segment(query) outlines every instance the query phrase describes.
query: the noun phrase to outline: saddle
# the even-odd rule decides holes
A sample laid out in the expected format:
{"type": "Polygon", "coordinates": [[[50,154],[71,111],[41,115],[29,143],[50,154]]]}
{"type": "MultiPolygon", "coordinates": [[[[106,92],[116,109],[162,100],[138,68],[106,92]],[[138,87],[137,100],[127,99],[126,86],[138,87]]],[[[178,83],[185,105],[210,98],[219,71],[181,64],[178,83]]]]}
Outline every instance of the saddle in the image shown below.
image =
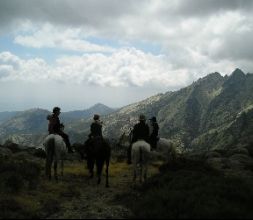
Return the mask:
{"type": "Polygon", "coordinates": [[[101,146],[105,144],[106,144],[106,142],[102,136],[97,136],[93,137],[91,136],[86,140],[85,145],[85,149],[86,153],[95,153],[97,149],[93,149],[96,148],[94,147],[99,145],[101,146]]]}

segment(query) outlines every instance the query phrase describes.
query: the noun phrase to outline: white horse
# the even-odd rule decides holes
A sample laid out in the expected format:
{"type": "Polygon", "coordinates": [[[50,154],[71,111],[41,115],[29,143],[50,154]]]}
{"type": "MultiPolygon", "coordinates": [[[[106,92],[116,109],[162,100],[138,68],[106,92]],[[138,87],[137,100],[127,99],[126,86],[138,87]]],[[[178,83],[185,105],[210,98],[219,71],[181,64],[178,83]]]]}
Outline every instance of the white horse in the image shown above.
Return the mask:
{"type": "Polygon", "coordinates": [[[144,178],[144,182],[145,181],[147,177],[148,166],[149,162],[150,151],[151,149],[150,144],[149,144],[143,140],[138,140],[137,142],[133,143],[132,148],[132,159],[134,172],[134,176],[133,180],[136,181],[136,179],[138,171],[138,166],[139,164],[140,172],[140,182],[142,182],[144,178]]]}
{"type": "Polygon", "coordinates": [[[45,139],[43,143],[46,153],[46,177],[47,175],[50,181],[51,179],[51,169],[53,161],[54,163],[54,174],[55,180],[58,180],[58,176],[57,171],[58,162],[61,161],[61,175],[63,176],[64,163],[63,161],[65,158],[67,154],[67,148],[65,143],[63,139],[60,135],[54,134],[49,134],[45,139]]]}
{"type": "Polygon", "coordinates": [[[177,155],[177,144],[174,142],[168,139],[164,138],[159,138],[158,143],[157,141],[157,146],[156,151],[160,153],[168,160],[172,160],[176,159],[177,155]]]}
{"type": "MultiPolygon", "coordinates": [[[[175,142],[165,138],[159,138],[159,140],[157,142],[157,146],[155,150],[151,152],[151,155],[154,156],[159,155],[163,156],[167,160],[175,159],[177,157],[179,144],[175,143],[175,142]]],[[[124,133],[123,133],[119,141],[119,145],[125,149],[129,148],[129,147],[131,143],[131,133],[128,134],[124,133]]]]}

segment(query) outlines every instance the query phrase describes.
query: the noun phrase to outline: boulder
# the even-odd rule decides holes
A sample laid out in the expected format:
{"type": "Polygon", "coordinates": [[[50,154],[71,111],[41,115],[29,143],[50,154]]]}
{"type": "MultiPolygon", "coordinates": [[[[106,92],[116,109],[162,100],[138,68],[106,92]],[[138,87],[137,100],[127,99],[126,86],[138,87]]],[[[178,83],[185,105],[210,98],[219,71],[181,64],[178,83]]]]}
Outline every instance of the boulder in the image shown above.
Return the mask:
{"type": "Polygon", "coordinates": [[[12,155],[12,151],[10,149],[0,146],[0,157],[8,157],[12,155]]]}
{"type": "Polygon", "coordinates": [[[243,154],[236,154],[232,155],[229,159],[231,164],[232,164],[232,168],[237,169],[248,169],[248,167],[252,167],[253,161],[253,160],[250,156],[243,154]]]}
{"type": "Polygon", "coordinates": [[[245,155],[249,155],[249,150],[246,148],[242,147],[238,147],[236,148],[230,149],[227,153],[229,156],[236,155],[234,154],[239,155],[237,154],[245,155]]]}
{"type": "Polygon", "coordinates": [[[207,152],[206,155],[207,160],[209,158],[221,158],[222,157],[221,154],[216,151],[210,151],[212,152],[207,152]]]}
{"type": "Polygon", "coordinates": [[[230,167],[229,160],[226,158],[217,158],[213,157],[215,158],[208,158],[206,161],[207,164],[211,167],[217,170],[222,170],[231,168],[230,167]]]}
{"type": "Polygon", "coordinates": [[[24,150],[25,150],[25,148],[15,143],[10,142],[6,142],[3,146],[6,148],[7,148],[13,152],[11,153],[15,153],[20,152],[24,150]]]}
{"type": "Polygon", "coordinates": [[[46,158],[46,154],[45,150],[41,148],[37,148],[34,152],[33,155],[36,157],[44,159],[46,158]]]}

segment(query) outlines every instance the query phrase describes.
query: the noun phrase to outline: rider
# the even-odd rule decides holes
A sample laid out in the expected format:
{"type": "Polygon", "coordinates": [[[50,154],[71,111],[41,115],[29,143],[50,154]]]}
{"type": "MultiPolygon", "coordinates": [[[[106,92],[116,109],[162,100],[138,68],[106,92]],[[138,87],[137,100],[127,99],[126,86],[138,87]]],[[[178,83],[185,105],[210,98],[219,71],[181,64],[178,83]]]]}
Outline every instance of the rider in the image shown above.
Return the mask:
{"type": "Polygon", "coordinates": [[[50,134],[57,134],[61,136],[63,138],[66,145],[69,153],[73,153],[73,151],[70,144],[69,137],[63,130],[64,130],[64,125],[60,123],[60,121],[59,116],[61,112],[59,111],[62,110],[58,107],[54,107],[53,110],[53,114],[47,116],[47,120],[49,121],[48,128],[49,135],[50,134]]]}
{"type": "Polygon", "coordinates": [[[93,174],[91,170],[93,170],[94,162],[94,160],[88,155],[93,151],[91,150],[93,146],[92,146],[94,142],[93,141],[98,138],[103,138],[102,133],[102,121],[100,121],[100,116],[97,114],[96,113],[93,117],[93,121],[90,127],[90,134],[88,135],[88,139],[86,140],[84,144],[86,153],[87,155],[87,166],[90,171],[90,175],[93,176],[93,174]]]}
{"type": "Polygon", "coordinates": [[[90,133],[91,131],[90,136],[93,137],[102,137],[102,121],[100,121],[100,116],[97,114],[95,114],[93,118],[94,121],[93,122],[90,127],[90,133]]]}
{"type": "Polygon", "coordinates": [[[93,121],[91,125],[90,126],[90,135],[89,133],[88,138],[85,143],[85,146],[90,146],[92,144],[92,140],[95,138],[99,137],[103,138],[102,133],[102,121],[100,121],[100,116],[98,114],[94,114],[93,119],[93,121]]]}
{"type": "Polygon", "coordinates": [[[151,121],[152,131],[149,138],[149,142],[151,146],[152,151],[153,150],[156,149],[157,146],[158,136],[159,127],[157,122],[156,117],[153,117],[149,119],[151,121]]]}
{"type": "Polygon", "coordinates": [[[147,124],[146,123],[146,118],[142,113],[139,117],[139,123],[136,124],[133,129],[132,138],[130,146],[128,150],[128,164],[131,164],[131,156],[132,144],[137,141],[139,140],[143,140],[147,142],[149,141],[149,128],[147,124]]]}

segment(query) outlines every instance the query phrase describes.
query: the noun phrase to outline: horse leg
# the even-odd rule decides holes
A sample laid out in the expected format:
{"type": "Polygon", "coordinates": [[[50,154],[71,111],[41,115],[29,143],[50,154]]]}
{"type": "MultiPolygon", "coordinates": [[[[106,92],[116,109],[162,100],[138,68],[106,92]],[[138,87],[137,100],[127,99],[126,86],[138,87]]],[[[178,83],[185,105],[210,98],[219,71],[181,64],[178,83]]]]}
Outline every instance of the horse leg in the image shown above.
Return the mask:
{"type": "Polygon", "coordinates": [[[149,152],[145,152],[144,155],[144,165],[143,163],[144,171],[144,181],[146,181],[147,177],[148,170],[149,158],[150,160],[149,156],[149,152]]]}
{"type": "Polygon", "coordinates": [[[98,179],[97,184],[100,184],[101,182],[101,178],[102,170],[104,163],[104,161],[98,160],[96,162],[97,171],[97,175],[98,179]]]}
{"type": "Polygon", "coordinates": [[[108,189],[109,185],[109,159],[107,159],[106,162],[106,186],[108,189]]]}
{"type": "Polygon", "coordinates": [[[134,159],[133,162],[133,182],[135,182],[137,177],[137,171],[138,167],[136,166],[138,165],[136,159],[134,159]]]}
{"type": "Polygon", "coordinates": [[[93,169],[94,171],[94,163],[95,163],[94,159],[90,159],[92,158],[88,159],[87,160],[87,164],[90,176],[90,178],[93,178],[94,174],[93,169]]]}
{"type": "Polygon", "coordinates": [[[140,155],[139,159],[140,163],[140,183],[142,183],[143,168],[143,165],[145,161],[144,160],[143,155],[143,151],[141,147],[139,150],[140,155]]]}
{"type": "Polygon", "coordinates": [[[147,177],[148,164],[146,162],[144,165],[144,181],[146,181],[147,177]]]}
{"type": "Polygon", "coordinates": [[[45,174],[49,179],[50,181],[51,177],[50,172],[51,168],[50,170],[50,164],[49,155],[47,155],[45,167],[45,174]]]}
{"type": "Polygon", "coordinates": [[[57,161],[55,161],[54,164],[54,176],[56,181],[58,181],[57,167],[57,161]]]}
{"type": "Polygon", "coordinates": [[[143,162],[141,162],[140,165],[140,183],[144,182],[143,181],[142,179],[143,171],[143,162]]]}
{"type": "Polygon", "coordinates": [[[64,162],[62,158],[61,163],[61,175],[63,178],[64,166],[64,162]]]}
{"type": "Polygon", "coordinates": [[[137,158],[139,157],[138,153],[138,149],[137,152],[135,148],[132,148],[131,157],[132,157],[133,169],[133,182],[137,181],[136,180],[137,174],[137,162],[138,164],[137,158]]]}
{"type": "Polygon", "coordinates": [[[46,166],[46,176],[47,176],[50,181],[51,179],[52,174],[51,173],[52,161],[51,161],[47,159],[46,166]]]}
{"type": "Polygon", "coordinates": [[[46,164],[45,172],[47,177],[48,177],[49,180],[51,180],[51,170],[53,159],[53,154],[52,149],[48,149],[47,151],[46,164]]]}

